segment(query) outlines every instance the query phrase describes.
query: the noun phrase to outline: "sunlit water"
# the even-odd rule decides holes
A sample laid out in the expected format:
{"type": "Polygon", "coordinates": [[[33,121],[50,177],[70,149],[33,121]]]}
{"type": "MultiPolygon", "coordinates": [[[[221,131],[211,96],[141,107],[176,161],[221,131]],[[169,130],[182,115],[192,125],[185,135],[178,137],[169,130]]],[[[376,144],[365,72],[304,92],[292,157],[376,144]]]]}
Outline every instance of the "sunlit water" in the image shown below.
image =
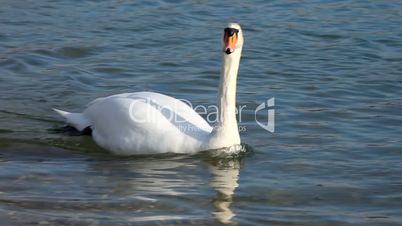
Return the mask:
{"type": "MultiPolygon", "coordinates": [[[[19,1],[3,0],[0,8],[0,225],[136,225],[161,224],[204,225],[223,224],[260,225],[401,225],[402,221],[402,7],[401,1],[230,1],[225,3],[220,1],[19,1]],[[220,64],[220,47],[222,27],[231,20],[241,23],[245,34],[245,43],[238,81],[238,104],[244,106],[240,121],[242,142],[248,145],[246,153],[228,158],[207,153],[192,156],[170,155],[123,158],[107,154],[95,145],[89,136],[73,136],[62,129],[63,121],[49,109],[53,107],[73,111],[81,111],[88,102],[95,98],[118,93],[148,90],[161,92],[175,97],[189,100],[195,105],[211,105],[215,103],[220,64]],[[275,133],[270,133],[256,124],[254,112],[256,107],[271,97],[275,97],[275,133]]],[[[257,120],[266,124],[267,108],[257,113],[257,120]]]]}

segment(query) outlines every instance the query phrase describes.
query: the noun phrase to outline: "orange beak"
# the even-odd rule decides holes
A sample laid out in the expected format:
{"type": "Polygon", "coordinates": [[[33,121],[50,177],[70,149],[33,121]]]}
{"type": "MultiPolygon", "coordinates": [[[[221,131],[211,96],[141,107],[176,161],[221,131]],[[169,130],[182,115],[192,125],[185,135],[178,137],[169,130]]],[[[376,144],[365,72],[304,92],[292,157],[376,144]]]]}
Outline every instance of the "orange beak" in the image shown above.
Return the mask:
{"type": "Polygon", "coordinates": [[[230,36],[229,34],[225,33],[224,38],[224,45],[225,47],[224,52],[228,54],[233,53],[235,49],[237,42],[238,37],[236,33],[230,36]]]}

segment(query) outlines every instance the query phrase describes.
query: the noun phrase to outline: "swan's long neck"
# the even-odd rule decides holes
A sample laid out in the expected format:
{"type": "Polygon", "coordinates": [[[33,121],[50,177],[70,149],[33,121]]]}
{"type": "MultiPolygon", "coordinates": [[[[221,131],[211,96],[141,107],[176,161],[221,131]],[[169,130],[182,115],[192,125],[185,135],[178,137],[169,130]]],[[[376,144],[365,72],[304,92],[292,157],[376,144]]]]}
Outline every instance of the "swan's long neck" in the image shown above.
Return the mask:
{"type": "Polygon", "coordinates": [[[217,102],[219,111],[217,120],[218,124],[217,125],[222,127],[235,126],[237,129],[236,112],[236,90],[237,76],[239,67],[240,57],[240,51],[236,51],[229,55],[223,53],[223,62],[221,72],[220,82],[219,89],[218,98],[217,102]]]}
{"type": "Polygon", "coordinates": [[[240,144],[240,140],[236,118],[236,89],[237,77],[239,66],[241,53],[241,49],[237,49],[231,54],[223,53],[223,61],[221,73],[218,97],[217,103],[218,107],[217,123],[210,137],[209,145],[211,149],[226,147],[228,147],[236,144],[240,144]]]}

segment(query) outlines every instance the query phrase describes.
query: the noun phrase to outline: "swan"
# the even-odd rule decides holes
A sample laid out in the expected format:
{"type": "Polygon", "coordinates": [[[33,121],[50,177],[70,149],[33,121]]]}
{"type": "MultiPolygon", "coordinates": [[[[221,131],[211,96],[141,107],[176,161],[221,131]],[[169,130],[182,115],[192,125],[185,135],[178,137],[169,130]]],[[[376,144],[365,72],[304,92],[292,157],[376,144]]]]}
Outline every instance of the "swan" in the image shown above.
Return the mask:
{"type": "Polygon", "coordinates": [[[120,155],[154,154],[171,152],[172,153],[194,153],[205,150],[222,149],[229,151],[238,150],[240,145],[240,139],[236,117],[236,88],[237,76],[243,44],[243,31],[238,23],[229,23],[224,29],[223,35],[222,64],[217,102],[218,110],[216,124],[212,127],[195,111],[185,103],[175,98],[163,94],[152,92],[144,92],[124,93],[96,99],[88,104],[86,109],[81,113],[72,113],[56,109],[52,109],[64,118],[67,124],[80,131],[90,128],[95,142],[101,147],[110,151],[115,154],[120,155]]]}

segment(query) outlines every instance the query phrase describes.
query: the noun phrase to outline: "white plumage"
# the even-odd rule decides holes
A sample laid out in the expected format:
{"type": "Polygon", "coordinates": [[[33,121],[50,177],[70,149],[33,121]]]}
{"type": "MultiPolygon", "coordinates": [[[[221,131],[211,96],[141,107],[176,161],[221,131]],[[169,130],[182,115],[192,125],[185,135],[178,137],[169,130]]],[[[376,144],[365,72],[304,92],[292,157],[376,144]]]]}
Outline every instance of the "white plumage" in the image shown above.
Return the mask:
{"type": "Polygon", "coordinates": [[[88,104],[83,113],[71,113],[55,109],[53,109],[66,119],[66,123],[80,131],[88,127],[92,129],[92,137],[98,145],[115,153],[121,155],[150,154],[171,152],[176,153],[194,153],[202,150],[224,148],[240,144],[240,139],[237,127],[235,108],[236,83],[243,39],[241,29],[238,24],[229,24],[228,27],[238,31],[229,35],[226,28],[224,38],[223,63],[218,100],[219,112],[217,125],[213,128],[196,112],[189,106],[183,102],[170,96],[152,92],[145,92],[125,93],[97,99],[88,104]],[[235,46],[229,46],[233,41],[234,36],[236,36],[235,46]]]}

